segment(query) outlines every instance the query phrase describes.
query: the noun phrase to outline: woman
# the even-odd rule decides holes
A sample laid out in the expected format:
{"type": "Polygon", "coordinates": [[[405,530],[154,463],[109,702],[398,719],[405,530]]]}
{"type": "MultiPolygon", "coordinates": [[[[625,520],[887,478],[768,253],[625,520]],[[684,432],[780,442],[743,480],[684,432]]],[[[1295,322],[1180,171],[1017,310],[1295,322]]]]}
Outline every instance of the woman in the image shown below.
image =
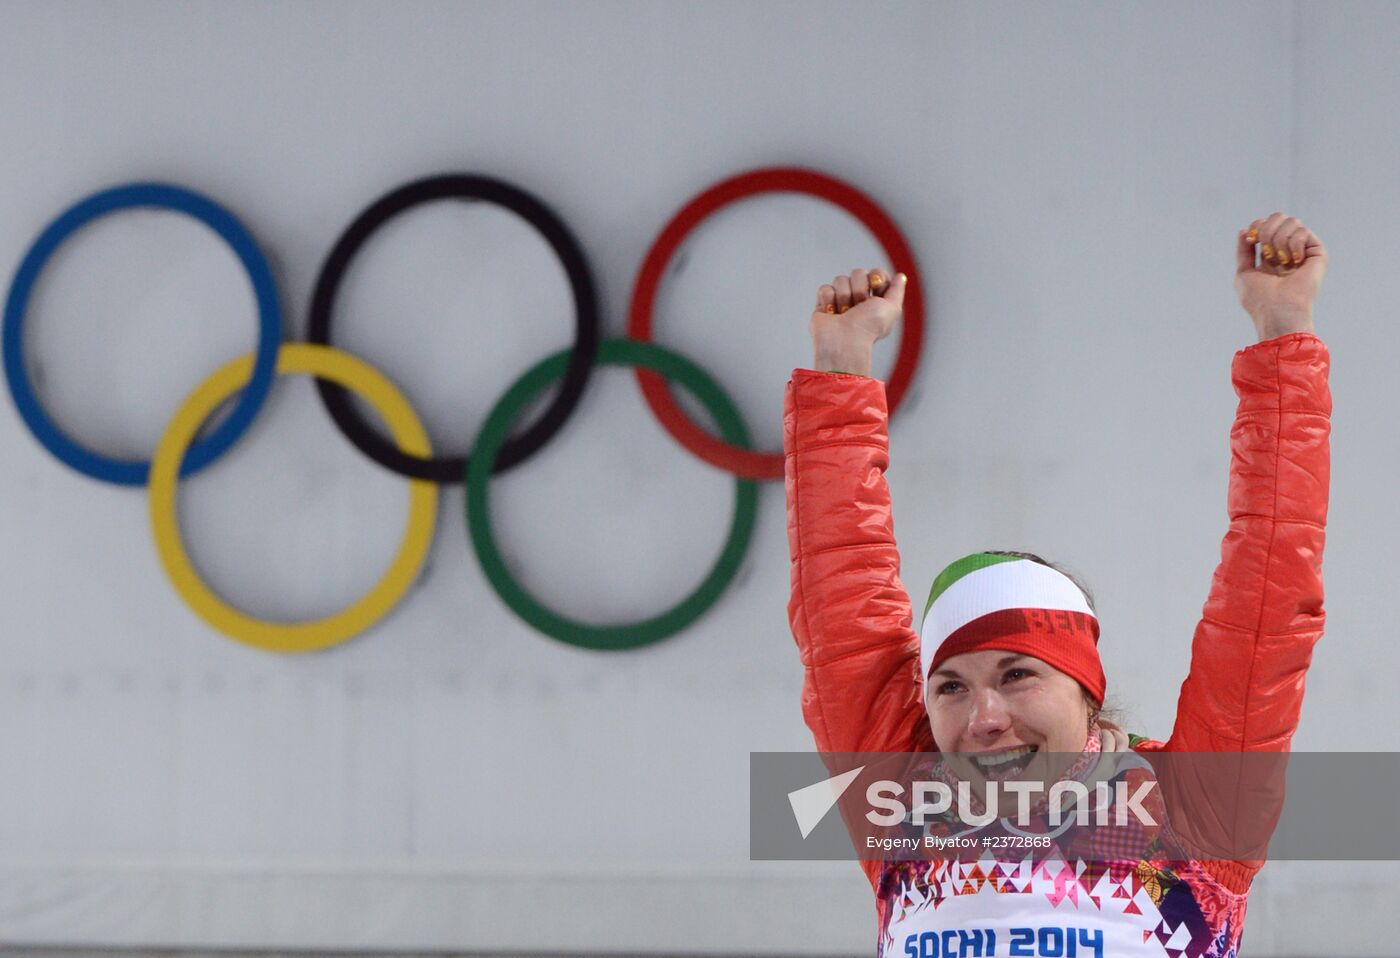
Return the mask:
{"type": "MultiPolygon", "coordinates": [[[[820,288],[810,325],[815,368],[795,370],[785,396],[785,446],[792,590],[788,615],[806,670],[802,706],[820,752],[962,752],[1000,763],[1027,751],[1081,756],[1065,774],[1078,776],[1103,753],[1285,753],[1297,726],[1306,668],[1324,623],[1321,571],[1329,473],[1329,352],[1314,332],[1312,308],[1328,262],[1322,242],[1295,218],[1276,212],[1237,234],[1236,292],[1258,335],[1258,343],[1235,354],[1231,374],[1239,400],[1231,440],[1228,531],[1192,647],[1190,672],[1181,689],[1174,731],[1165,742],[1126,735],[1098,719],[1107,686],[1097,653],[1098,623],[1088,598],[1071,578],[1029,554],[980,553],[955,561],[936,578],[919,630],[900,578],[887,485],[887,415],[883,384],[870,376],[873,344],[888,335],[900,317],[906,278],[857,269],[820,288]]],[[[880,953],[937,958],[979,955],[1106,955],[1235,956],[1251,881],[1263,861],[1202,856],[1114,861],[1096,871],[1066,863],[1063,875],[1039,869],[1024,884],[962,863],[956,874],[925,862],[861,861],[876,893],[880,953]]],[[[1259,809],[1245,807],[1244,789],[1203,788],[1209,811],[1191,821],[1198,847],[1259,809]]]]}

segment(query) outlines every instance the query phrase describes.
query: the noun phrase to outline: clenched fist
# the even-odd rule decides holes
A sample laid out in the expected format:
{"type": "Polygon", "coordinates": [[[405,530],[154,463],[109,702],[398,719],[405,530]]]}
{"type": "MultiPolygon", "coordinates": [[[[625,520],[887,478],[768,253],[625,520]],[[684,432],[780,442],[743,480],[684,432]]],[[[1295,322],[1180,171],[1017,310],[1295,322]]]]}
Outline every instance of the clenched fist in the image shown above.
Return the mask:
{"type": "Polygon", "coordinates": [[[1297,219],[1275,211],[1270,217],[1257,220],[1238,234],[1235,288],[1241,304],[1254,322],[1260,341],[1293,332],[1314,332],[1313,306],[1327,267],[1328,254],[1321,241],[1297,219]],[[1260,260],[1256,266],[1256,244],[1260,260]]]}
{"type": "Polygon", "coordinates": [[[815,368],[820,371],[837,371],[870,375],[873,344],[888,335],[901,316],[907,277],[901,272],[891,282],[881,270],[854,269],[848,276],[837,276],[831,284],[820,286],[817,303],[809,324],[815,352],[815,368]]]}

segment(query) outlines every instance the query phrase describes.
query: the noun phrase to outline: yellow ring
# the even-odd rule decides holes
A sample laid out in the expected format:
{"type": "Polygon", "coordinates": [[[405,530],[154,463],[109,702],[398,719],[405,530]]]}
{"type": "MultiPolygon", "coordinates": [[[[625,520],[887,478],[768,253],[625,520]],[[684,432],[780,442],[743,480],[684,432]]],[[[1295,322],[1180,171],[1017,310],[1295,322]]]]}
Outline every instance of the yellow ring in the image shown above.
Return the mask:
{"type": "MultiPolygon", "coordinates": [[[[253,618],[228,605],[206,586],[190,560],[181,539],[176,508],[177,474],[186,450],[204,420],[222,401],[250,382],[254,356],[250,354],[226,364],[197,387],[183,402],[166,428],[152,459],[149,483],[149,512],[158,555],[177,593],[208,624],[236,640],[263,649],[280,652],[306,652],[334,646],[371,627],[397,603],[414,581],[431,544],[437,512],[437,486],[428,480],[409,480],[409,519],[400,546],[388,570],[370,592],[348,608],[320,620],[281,624],[253,618]]],[[[328,379],[356,392],[373,406],[387,424],[399,449],[406,454],[426,458],[431,454],[427,433],[406,399],[384,374],[356,357],[324,345],[293,343],[278,348],[276,374],[301,373],[328,379]]]]}

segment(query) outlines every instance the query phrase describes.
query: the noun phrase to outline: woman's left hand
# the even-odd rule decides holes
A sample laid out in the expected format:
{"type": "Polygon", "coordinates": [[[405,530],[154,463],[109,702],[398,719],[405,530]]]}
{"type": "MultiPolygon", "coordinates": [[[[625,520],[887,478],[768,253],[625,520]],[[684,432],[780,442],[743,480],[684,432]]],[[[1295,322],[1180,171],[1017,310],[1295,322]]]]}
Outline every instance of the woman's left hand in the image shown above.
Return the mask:
{"type": "Polygon", "coordinates": [[[1241,304],[1254,322],[1260,341],[1295,332],[1314,332],[1313,306],[1327,267],[1328,255],[1321,241],[1297,219],[1275,211],[1270,217],[1257,220],[1237,235],[1237,265],[1235,288],[1241,304]],[[1256,244],[1260,260],[1256,266],[1256,244]]]}

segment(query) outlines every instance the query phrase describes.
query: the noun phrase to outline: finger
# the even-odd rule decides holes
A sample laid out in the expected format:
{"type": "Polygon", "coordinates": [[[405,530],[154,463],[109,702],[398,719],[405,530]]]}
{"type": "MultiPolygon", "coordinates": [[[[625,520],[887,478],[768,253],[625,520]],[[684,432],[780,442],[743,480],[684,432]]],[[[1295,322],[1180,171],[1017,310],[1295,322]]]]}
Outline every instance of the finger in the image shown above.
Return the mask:
{"type": "Polygon", "coordinates": [[[872,296],[879,296],[888,289],[889,283],[883,271],[878,268],[870,270],[868,275],[870,288],[872,296]]]}
{"type": "Polygon", "coordinates": [[[836,295],[834,287],[828,284],[820,287],[818,292],[817,301],[817,311],[831,313],[835,312],[835,299],[836,295]]]}
{"type": "Polygon", "coordinates": [[[1297,224],[1290,228],[1281,228],[1276,237],[1278,241],[1277,251],[1280,257],[1280,264],[1288,269],[1295,268],[1301,264],[1304,258],[1305,243],[1308,232],[1307,228],[1295,219],[1291,222],[1297,224]]]}
{"type": "Polygon", "coordinates": [[[1275,212],[1265,219],[1259,230],[1260,236],[1261,263],[1272,269],[1277,265],[1276,244],[1275,235],[1279,226],[1285,218],[1281,212],[1275,212]]]}
{"type": "MultiPolygon", "coordinates": [[[[1289,246],[1292,234],[1303,226],[1295,217],[1286,217],[1279,222],[1275,228],[1272,241],[1275,255],[1275,265],[1282,269],[1286,269],[1297,263],[1289,246]]],[[[1298,250],[1299,258],[1302,250],[1298,250]]]]}
{"type": "Polygon", "coordinates": [[[1257,236],[1257,227],[1252,226],[1237,233],[1237,268],[1236,275],[1254,270],[1256,266],[1257,236]]]}
{"type": "Polygon", "coordinates": [[[902,309],[907,281],[907,277],[903,272],[896,274],[895,278],[889,287],[884,297],[892,302],[898,307],[902,309]]]}
{"type": "Polygon", "coordinates": [[[834,278],[833,282],[836,292],[836,312],[843,313],[851,307],[851,290],[849,277],[842,275],[834,278]]]}
{"type": "Polygon", "coordinates": [[[1328,255],[1325,246],[1317,236],[1310,231],[1308,234],[1305,245],[1305,258],[1316,258],[1325,264],[1328,259],[1328,255]]]}
{"type": "Polygon", "coordinates": [[[853,306],[862,302],[871,297],[867,273],[864,269],[858,268],[851,271],[852,302],[853,306]]]}
{"type": "Polygon", "coordinates": [[[1245,232],[1245,240],[1248,246],[1248,263],[1237,263],[1237,272],[1257,268],[1261,261],[1256,258],[1259,252],[1259,233],[1264,221],[1263,219],[1255,219],[1245,232]]]}

